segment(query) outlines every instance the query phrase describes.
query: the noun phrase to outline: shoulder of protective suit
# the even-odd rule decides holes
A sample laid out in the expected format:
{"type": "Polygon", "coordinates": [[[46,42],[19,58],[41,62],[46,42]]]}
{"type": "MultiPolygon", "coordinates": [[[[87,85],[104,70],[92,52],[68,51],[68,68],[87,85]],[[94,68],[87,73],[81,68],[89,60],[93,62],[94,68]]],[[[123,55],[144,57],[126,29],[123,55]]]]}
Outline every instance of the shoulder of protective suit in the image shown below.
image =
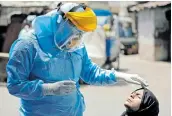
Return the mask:
{"type": "Polygon", "coordinates": [[[34,33],[29,32],[28,34],[22,37],[20,37],[13,43],[10,52],[12,50],[13,51],[17,50],[18,51],[28,50],[29,49],[30,50],[35,48],[36,41],[36,37],[35,37],[34,33]]]}
{"type": "Polygon", "coordinates": [[[34,41],[31,39],[18,39],[12,44],[9,54],[9,58],[20,56],[27,57],[31,56],[35,56],[36,54],[36,50],[34,45],[34,41]]]}
{"type": "Polygon", "coordinates": [[[22,51],[27,49],[31,49],[35,47],[34,46],[33,40],[29,39],[19,39],[15,41],[12,46],[11,50],[16,51],[14,50],[20,51],[18,50],[22,51]]]}

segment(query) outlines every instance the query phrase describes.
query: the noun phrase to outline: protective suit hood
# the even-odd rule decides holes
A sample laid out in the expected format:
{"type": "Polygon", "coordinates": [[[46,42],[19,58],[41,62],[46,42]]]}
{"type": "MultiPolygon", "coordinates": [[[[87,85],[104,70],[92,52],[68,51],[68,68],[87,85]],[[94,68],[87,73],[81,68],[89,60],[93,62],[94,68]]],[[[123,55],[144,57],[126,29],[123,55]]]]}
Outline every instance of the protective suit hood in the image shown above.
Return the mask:
{"type": "Polygon", "coordinates": [[[56,50],[54,49],[58,50],[55,46],[54,42],[53,41],[54,35],[56,31],[59,27],[59,23],[58,25],[57,20],[58,19],[60,15],[58,14],[57,10],[54,10],[44,15],[36,17],[36,18],[33,22],[32,24],[34,31],[35,34],[40,45],[40,46],[44,52],[50,52],[56,50]]]}

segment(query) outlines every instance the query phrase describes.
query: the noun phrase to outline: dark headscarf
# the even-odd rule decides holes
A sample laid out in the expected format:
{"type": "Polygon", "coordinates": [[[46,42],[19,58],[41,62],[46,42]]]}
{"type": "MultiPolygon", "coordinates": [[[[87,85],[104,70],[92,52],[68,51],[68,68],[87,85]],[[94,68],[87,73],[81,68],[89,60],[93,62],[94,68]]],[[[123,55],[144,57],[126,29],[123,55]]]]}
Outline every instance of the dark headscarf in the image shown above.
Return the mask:
{"type": "Polygon", "coordinates": [[[124,116],[158,116],[159,112],[159,103],[157,99],[153,93],[149,90],[146,88],[141,88],[134,91],[134,92],[139,90],[144,89],[142,100],[139,108],[137,111],[133,111],[128,109],[121,115],[124,116]]]}

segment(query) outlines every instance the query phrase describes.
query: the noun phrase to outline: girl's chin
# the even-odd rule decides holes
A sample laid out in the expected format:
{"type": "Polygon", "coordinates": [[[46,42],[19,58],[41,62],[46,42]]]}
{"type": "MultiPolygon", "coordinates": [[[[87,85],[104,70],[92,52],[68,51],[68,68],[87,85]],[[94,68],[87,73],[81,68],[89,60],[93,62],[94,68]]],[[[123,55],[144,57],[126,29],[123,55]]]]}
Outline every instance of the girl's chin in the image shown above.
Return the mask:
{"type": "Polygon", "coordinates": [[[124,104],[124,106],[128,109],[130,109],[130,106],[128,101],[127,100],[124,104]]]}
{"type": "Polygon", "coordinates": [[[131,104],[127,101],[125,101],[124,105],[128,105],[131,104]]]}

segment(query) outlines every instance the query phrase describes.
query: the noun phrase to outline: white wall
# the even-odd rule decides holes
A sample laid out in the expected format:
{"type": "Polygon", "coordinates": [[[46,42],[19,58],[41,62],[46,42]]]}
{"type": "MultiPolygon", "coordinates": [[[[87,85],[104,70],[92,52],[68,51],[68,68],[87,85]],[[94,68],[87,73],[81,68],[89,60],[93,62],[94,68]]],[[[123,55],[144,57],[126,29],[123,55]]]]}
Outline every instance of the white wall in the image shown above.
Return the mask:
{"type": "Polygon", "coordinates": [[[168,58],[168,43],[167,39],[169,35],[166,34],[168,33],[165,34],[169,28],[168,21],[166,20],[165,13],[166,9],[165,8],[161,9],[163,8],[156,8],[154,12],[155,18],[154,20],[155,28],[157,28],[156,31],[157,29],[160,33],[164,33],[164,35],[160,37],[156,37],[155,40],[155,60],[160,61],[167,60],[168,58]]]}
{"type": "Polygon", "coordinates": [[[155,36],[157,31],[155,31],[158,27],[158,32],[164,33],[165,32],[169,29],[168,20],[167,22],[165,15],[165,11],[169,8],[156,8],[152,9],[146,9],[139,12],[138,13],[138,31],[139,49],[140,59],[153,60],[160,61],[167,60],[168,56],[168,43],[167,38],[168,40],[168,36],[167,34],[162,35],[162,33],[160,38],[159,36],[157,37],[155,36]]]}
{"type": "Polygon", "coordinates": [[[149,9],[145,9],[147,10],[143,10],[139,12],[138,13],[138,34],[139,46],[139,50],[140,58],[143,59],[150,60],[154,60],[154,11],[149,9]]]}

